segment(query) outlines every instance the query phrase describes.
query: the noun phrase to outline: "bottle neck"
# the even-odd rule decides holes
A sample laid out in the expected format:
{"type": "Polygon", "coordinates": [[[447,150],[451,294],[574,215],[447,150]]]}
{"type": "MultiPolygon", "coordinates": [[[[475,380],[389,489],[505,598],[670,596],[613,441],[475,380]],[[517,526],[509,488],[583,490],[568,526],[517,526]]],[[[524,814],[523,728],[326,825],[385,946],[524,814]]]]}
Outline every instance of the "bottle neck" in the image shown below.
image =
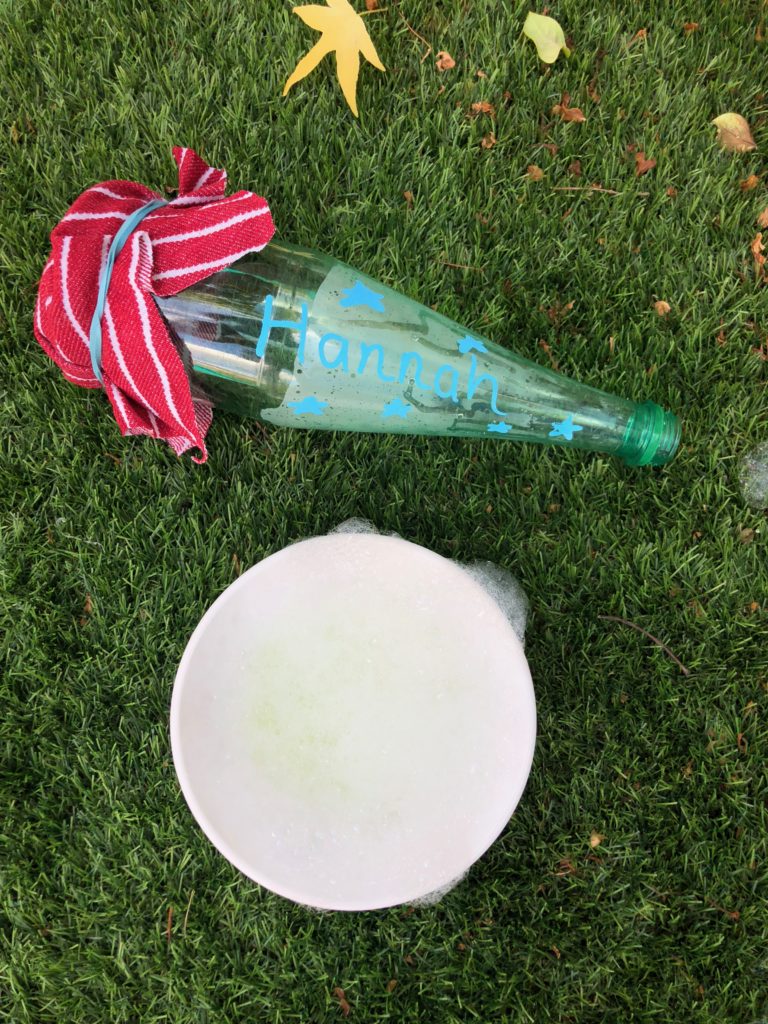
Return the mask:
{"type": "Polygon", "coordinates": [[[647,402],[638,406],[628,422],[624,438],[617,454],[629,466],[662,465],[670,461],[676,452],[681,436],[681,423],[675,415],[652,402],[647,402]]]}

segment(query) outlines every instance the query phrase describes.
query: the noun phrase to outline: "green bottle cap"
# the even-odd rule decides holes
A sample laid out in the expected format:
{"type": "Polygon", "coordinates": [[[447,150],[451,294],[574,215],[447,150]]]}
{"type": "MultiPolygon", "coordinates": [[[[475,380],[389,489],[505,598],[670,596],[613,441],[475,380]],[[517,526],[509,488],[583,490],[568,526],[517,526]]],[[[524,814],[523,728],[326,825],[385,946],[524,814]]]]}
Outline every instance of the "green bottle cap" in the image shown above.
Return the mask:
{"type": "Polygon", "coordinates": [[[628,466],[663,465],[672,459],[678,447],[681,435],[681,425],[677,416],[652,402],[647,402],[638,406],[628,422],[624,438],[617,454],[628,466]]]}

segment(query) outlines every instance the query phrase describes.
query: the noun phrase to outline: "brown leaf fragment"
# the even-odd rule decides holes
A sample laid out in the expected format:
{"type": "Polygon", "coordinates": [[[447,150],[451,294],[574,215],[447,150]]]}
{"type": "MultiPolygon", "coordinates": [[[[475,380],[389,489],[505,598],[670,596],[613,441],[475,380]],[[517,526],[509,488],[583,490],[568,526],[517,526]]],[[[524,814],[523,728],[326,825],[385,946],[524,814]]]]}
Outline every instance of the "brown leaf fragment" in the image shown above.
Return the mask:
{"type": "Polygon", "coordinates": [[[592,831],[590,837],[589,843],[591,848],[595,848],[599,846],[604,840],[605,836],[596,831],[592,831]]]}
{"type": "Polygon", "coordinates": [[[482,70],[478,69],[475,73],[477,78],[482,79],[487,79],[488,75],[482,70]]]}
{"type": "Polygon", "coordinates": [[[580,160],[576,159],[569,164],[568,169],[569,173],[575,177],[580,177],[582,172],[581,164],[580,160]]]}
{"type": "Polygon", "coordinates": [[[532,164],[527,166],[527,175],[531,181],[541,181],[544,177],[544,172],[538,165],[532,164]]]}
{"type": "Polygon", "coordinates": [[[489,101],[480,101],[471,104],[471,111],[472,115],[477,116],[484,114],[494,118],[496,112],[495,107],[489,101]]]}
{"type": "Polygon", "coordinates": [[[740,753],[747,753],[747,741],[743,733],[739,732],[737,735],[737,746],[740,753]]]}
{"type": "Polygon", "coordinates": [[[561,952],[557,946],[553,944],[551,947],[551,951],[555,958],[559,960],[561,957],[561,952]]]}
{"type": "Polygon", "coordinates": [[[659,300],[654,303],[654,308],[658,316],[661,317],[668,315],[671,310],[670,304],[664,300],[659,300]]]}
{"type": "Polygon", "coordinates": [[[365,0],[365,4],[366,8],[369,12],[373,12],[378,10],[378,0],[365,0]]]}
{"type": "Polygon", "coordinates": [[[577,873],[576,869],[572,862],[567,857],[559,861],[555,875],[558,877],[564,877],[569,875],[573,875],[577,873]]]}
{"type": "Polygon", "coordinates": [[[655,167],[658,162],[654,159],[647,159],[643,150],[638,150],[635,154],[635,164],[636,162],[635,175],[638,177],[643,176],[655,167]]]}
{"type": "Polygon", "coordinates": [[[647,37],[647,29],[641,27],[631,38],[626,45],[628,49],[632,47],[636,42],[645,41],[647,37]]]}
{"type": "Polygon", "coordinates": [[[764,269],[766,258],[763,254],[765,247],[762,242],[762,232],[758,232],[750,245],[750,250],[753,257],[755,274],[758,281],[765,280],[765,273],[764,269]]]}
{"type": "Polygon", "coordinates": [[[760,185],[760,176],[754,173],[749,175],[746,179],[740,182],[739,187],[744,192],[753,190],[760,185]]]}
{"type": "Polygon", "coordinates": [[[408,190],[403,192],[403,197],[406,203],[408,209],[412,209],[414,202],[414,195],[412,191],[408,190]]]}
{"type": "Polygon", "coordinates": [[[755,529],[748,527],[740,529],[739,535],[739,539],[742,544],[749,544],[753,542],[755,537],[755,529]]]}
{"type": "Polygon", "coordinates": [[[441,50],[443,51],[438,51],[436,65],[437,69],[441,72],[452,69],[456,66],[456,62],[447,51],[441,50]]]}
{"type": "Polygon", "coordinates": [[[569,107],[570,97],[568,93],[563,93],[559,104],[554,105],[551,109],[552,115],[559,115],[561,119],[567,122],[582,122],[586,121],[586,117],[581,109],[577,107],[569,107]]]}
{"type": "Polygon", "coordinates": [[[678,194],[678,190],[671,186],[666,189],[666,195],[670,198],[676,198],[678,194]]]}
{"type": "Polygon", "coordinates": [[[341,1009],[342,1013],[345,1018],[349,1016],[351,1011],[351,1007],[345,996],[344,990],[337,986],[333,991],[334,997],[338,1000],[340,1009],[341,1009]]]}
{"type": "Polygon", "coordinates": [[[490,132],[483,136],[481,143],[481,148],[488,150],[492,148],[496,145],[497,141],[496,137],[494,132],[490,132]]]}
{"type": "Polygon", "coordinates": [[[768,228],[768,207],[767,207],[759,213],[757,217],[757,223],[759,227],[764,228],[768,228]]]}
{"type": "Polygon", "coordinates": [[[699,26],[699,23],[691,21],[684,23],[683,28],[686,35],[689,35],[698,30],[699,26]]]}
{"type": "Polygon", "coordinates": [[[394,991],[398,984],[398,979],[391,979],[386,986],[386,991],[391,994],[394,991]]]}
{"type": "Polygon", "coordinates": [[[597,89],[597,76],[595,76],[587,86],[587,93],[590,99],[596,104],[600,104],[601,97],[597,89]]]}

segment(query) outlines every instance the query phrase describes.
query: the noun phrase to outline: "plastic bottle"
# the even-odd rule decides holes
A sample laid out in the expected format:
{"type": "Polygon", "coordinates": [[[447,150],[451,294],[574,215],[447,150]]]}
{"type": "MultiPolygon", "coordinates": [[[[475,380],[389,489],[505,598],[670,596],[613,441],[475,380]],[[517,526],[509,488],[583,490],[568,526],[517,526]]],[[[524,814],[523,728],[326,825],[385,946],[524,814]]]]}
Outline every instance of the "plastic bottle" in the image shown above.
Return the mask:
{"type": "Polygon", "coordinates": [[[630,465],[659,465],[671,460],[680,440],[680,424],[675,416],[651,402],[637,404],[578,383],[512,353],[330,257],[276,241],[171,298],[155,299],[173,332],[185,348],[196,394],[204,393],[214,406],[276,425],[305,428],[489,438],[562,445],[614,454],[630,465]]]}

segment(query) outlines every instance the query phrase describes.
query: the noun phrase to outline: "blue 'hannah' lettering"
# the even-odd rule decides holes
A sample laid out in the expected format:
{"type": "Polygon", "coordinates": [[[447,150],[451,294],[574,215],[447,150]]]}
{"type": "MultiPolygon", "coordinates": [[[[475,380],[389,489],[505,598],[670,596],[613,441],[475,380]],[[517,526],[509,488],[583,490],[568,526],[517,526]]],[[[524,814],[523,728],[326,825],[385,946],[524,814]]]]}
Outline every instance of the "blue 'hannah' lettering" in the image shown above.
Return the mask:
{"type": "MultiPolygon", "coordinates": [[[[384,369],[386,351],[381,344],[360,342],[357,372],[363,375],[372,356],[375,356],[375,374],[384,383],[404,383],[408,377],[420,390],[431,391],[439,397],[451,399],[454,404],[459,404],[460,371],[449,363],[439,366],[432,382],[425,381],[423,359],[419,353],[412,351],[402,353],[397,376],[388,375],[384,369]]],[[[265,297],[263,318],[255,352],[257,358],[265,357],[272,327],[291,329],[298,334],[297,361],[300,366],[304,364],[309,326],[309,311],[307,302],[301,303],[299,321],[276,320],[273,315],[274,297],[269,295],[265,297]]],[[[350,372],[350,341],[342,335],[327,331],[318,340],[318,356],[320,361],[326,368],[350,372]]],[[[489,408],[500,417],[509,415],[498,407],[499,385],[494,374],[479,371],[478,358],[467,344],[461,354],[470,354],[470,367],[467,385],[467,399],[471,400],[480,387],[487,387],[490,391],[489,408]]],[[[550,436],[564,436],[569,440],[568,433],[582,428],[578,426],[569,427],[567,421],[561,425],[556,425],[550,436]]],[[[485,351],[483,343],[476,342],[476,351],[485,351]]],[[[500,426],[492,425],[489,430],[501,433],[500,426]]],[[[468,336],[463,341],[475,341],[468,336]]],[[[312,410],[316,415],[322,410],[312,410]]]]}

